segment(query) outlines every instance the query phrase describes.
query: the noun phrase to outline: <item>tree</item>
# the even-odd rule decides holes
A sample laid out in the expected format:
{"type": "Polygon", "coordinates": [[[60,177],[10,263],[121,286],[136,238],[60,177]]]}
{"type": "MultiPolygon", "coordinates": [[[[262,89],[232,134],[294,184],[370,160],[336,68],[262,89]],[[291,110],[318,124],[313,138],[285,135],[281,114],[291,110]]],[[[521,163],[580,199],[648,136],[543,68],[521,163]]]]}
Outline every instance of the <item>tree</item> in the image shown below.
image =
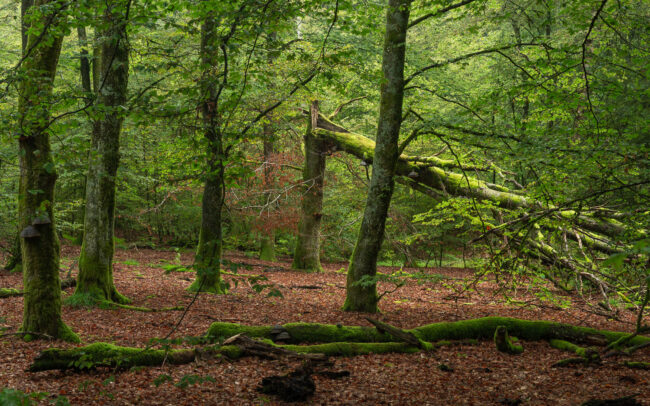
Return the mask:
{"type": "MultiPolygon", "coordinates": [[[[208,11],[201,28],[201,42],[200,47],[201,63],[204,70],[200,82],[201,101],[200,108],[203,136],[207,143],[207,161],[202,202],[202,211],[200,233],[194,265],[197,277],[188,290],[216,293],[225,293],[225,288],[221,280],[220,273],[222,246],[222,209],[224,201],[224,152],[220,118],[218,114],[220,89],[225,85],[228,72],[224,72],[224,78],[219,87],[219,51],[226,48],[227,38],[221,38],[218,31],[217,18],[214,11],[208,11]]],[[[235,24],[231,30],[230,35],[234,34],[235,24]]]]}
{"type": "Polygon", "coordinates": [[[301,203],[302,209],[292,266],[295,269],[311,272],[318,272],[322,271],[320,260],[320,237],[323,203],[323,190],[326,162],[326,152],[321,141],[315,138],[311,130],[317,128],[319,115],[318,102],[314,101],[311,105],[310,112],[310,120],[304,138],[305,160],[303,172],[303,180],[305,188],[301,203]]]}
{"type": "Polygon", "coordinates": [[[394,187],[394,175],[399,153],[398,143],[402,118],[402,107],[404,92],[404,69],[406,38],[411,0],[390,0],[387,8],[382,67],[383,73],[379,117],[373,168],[364,215],[357,241],[349,266],[346,288],[346,298],[343,309],[349,311],[377,312],[377,300],[376,283],[363,284],[362,278],[366,276],[372,278],[376,275],[377,258],[384,236],[385,223],[394,187]]]}
{"type": "Polygon", "coordinates": [[[56,233],[53,209],[54,189],[57,176],[49,142],[50,122],[49,106],[52,101],[52,89],[64,34],[65,10],[67,3],[54,0],[36,0],[25,16],[31,21],[25,56],[22,62],[22,76],[19,89],[19,141],[20,157],[19,216],[24,282],[24,309],[22,331],[43,334],[70,341],[79,341],[78,337],[61,320],[61,295],[59,275],[59,241],[56,233]]]}
{"type": "MultiPolygon", "coordinates": [[[[69,299],[70,303],[81,300],[85,303],[89,301],[112,301],[125,304],[129,300],[117,291],[113,282],[113,269],[116,177],[119,163],[119,141],[127,96],[129,64],[129,54],[127,38],[127,27],[131,0],[112,0],[107,3],[99,36],[101,43],[99,65],[99,73],[95,116],[92,133],[86,187],[86,199],[83,240],[79,262],[79,273],[75,295],[69,299]]],[[[90,87],[87,77],[84,81],[85,90],[90,87]]]]}

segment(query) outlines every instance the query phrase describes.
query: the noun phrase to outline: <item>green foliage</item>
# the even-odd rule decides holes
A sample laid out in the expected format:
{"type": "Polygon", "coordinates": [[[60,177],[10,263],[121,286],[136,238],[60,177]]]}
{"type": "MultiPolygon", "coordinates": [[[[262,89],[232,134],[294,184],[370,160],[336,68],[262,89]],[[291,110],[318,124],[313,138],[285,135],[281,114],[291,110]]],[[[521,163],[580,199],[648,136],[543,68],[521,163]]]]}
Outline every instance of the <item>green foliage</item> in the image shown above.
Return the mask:
{"type": "Polygon", "coordinates": [[[19,390],[8,388],[3,388],[0,392],[0,403],[4,406],[28,406],[37,404],[41,404],[44,399],[49,398],[46,403],[58,406],[70,406],[69,400],[64,396],[59,396],[52,398],[48,392],[40,392],[26,393],[19,390]]]}
{"type": "Polygon", "coordinates": [[[184,375],[173,385],[181,389],[185,389],[189,386],[192,386],[197,384],[201,384],[207,382],[211,382],[213,383],[217,381],[213,377],[209,376],[201,376],[189,374],[190,375],[184,375]]]}

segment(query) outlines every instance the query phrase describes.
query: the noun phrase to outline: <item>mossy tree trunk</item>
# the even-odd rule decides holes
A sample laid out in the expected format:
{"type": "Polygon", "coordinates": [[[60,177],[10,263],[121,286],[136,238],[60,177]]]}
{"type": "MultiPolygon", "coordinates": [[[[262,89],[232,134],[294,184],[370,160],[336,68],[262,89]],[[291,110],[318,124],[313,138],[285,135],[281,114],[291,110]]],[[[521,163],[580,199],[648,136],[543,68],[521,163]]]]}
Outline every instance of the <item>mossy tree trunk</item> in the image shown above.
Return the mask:
{"type": "MultiPolygon", "coordinates": [[[[100,58],[100,76],[96,107],[99,118],[93,124],[86,189],[86,200],[83,241],[79,262],[79,275],[75,295],[89,295],[92,299],[127,303],[128,299],[117,292],[113,282],[114,226],[116,176],[119,163],[119,140],[121,128],[124,118],[124,107],[127,99],[128,77],[128,59],[129,55],[126,30],[128,21],[129,1],[112,0],[107,5],[103,20],[104,25],[100,35],[102,39],[100,58]]],[[[89,75],[84,81],[84,87],[90,88],[89,75]]]]}
{"type": "Polygon", "coordinates": [[[217,30],[215,17],[208,14],[201,28],[201,57],[204,71],[200,82],[202,99],[200,108],[203,126],[203,133],[208,145],[207,158],[207,171],[205,175],[205,183],[202,201],[202,218],[198,245],[194,263],[197,277],[188,290],[216,293],[225,293],[225,288],[221,280],[220,273],[222,246],[222,224],[221,220],[224,197],[224,154],[222,136],[219,120],[218,107],[219,88],[217,84],[218,68],[219,36],[217,30]]]}
{"type": "Polygon", "coordinates": [[[349,265],[346,289],[346,298],[343,309],[349,311],[377,312],[378,297],[375,283],[360,285],[359,283],[364,276],[375,277],[377,258],[383,241],[385,224],[394,186],[394,177],[399,151],[398,142],[401,123],[404,88],[404,73],[405,45],[409,14],[410,0],[390,0],[388,5],[382,66],[383,74],[381,90],[380,112],[372,173],[364,215],[354,251],[349,265]]]}
{"type": "Polygon", "coordinates": [[[305,191],[302,197],[301,212],[298,235],[293,259],[292,268],[309,272],[320,272],[322,269],[320,261],[320,230],[323,202],[323,190],[326,162],[324,143],[315,138],[312,133],[312,128],[316,128],[319,111],[317,100],[311,103],[311,120],[307,128],[304,139],[305,161],[303,172],[303,180],[305,187],[305,191]]]}
{"type": "Polygon", "coordinates": [[[32,7],[46,10],[31,26],[36,28],[28,36],[26,49],[30,51],[23,60],[21,80],[19,90],[19,133],[20,179],[18,203],[23,264],[24,288],[24,309],[22,331],[39,333],[71,341],[78,341],[78,337],[61,320],[61,295],[59,275],[59,243],[55,228],[53,210],[54,190],[57,177],[49,140],[50,113],[48,108],[52,103],[53,84],[64,33],[61,26],[65,19],[63,5],[56,1],[36,0],[32,7]]]}

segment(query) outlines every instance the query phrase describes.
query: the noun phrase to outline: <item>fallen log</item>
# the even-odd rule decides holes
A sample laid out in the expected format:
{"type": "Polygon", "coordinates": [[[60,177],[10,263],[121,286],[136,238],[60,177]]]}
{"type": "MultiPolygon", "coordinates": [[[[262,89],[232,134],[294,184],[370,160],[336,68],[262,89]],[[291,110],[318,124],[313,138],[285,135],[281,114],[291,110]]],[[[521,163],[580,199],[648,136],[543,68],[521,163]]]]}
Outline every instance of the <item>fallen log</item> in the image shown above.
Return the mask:
{"type": "MultiPolygon", "coordinates": [[[[33,372],[55,369],[63,370],[93,368],[101,366],[127,368],[135,366],[156,366],[164,363],[177,364],[191,363],[197,358],[222,357],[237,359],[245,356],[282,357],[322,360],[325,356],[351,356],[388,353],[415,353],[421,351],[420,347],[403,342],[392,342],[393,338],[388,332],[380,332],[374,327],[332,325],[312,323],[289,323],[282,326],[294,343],[321,343],[310,345],[275,345],[270,338],[275,326],[243,326],[231,323],[216,322],[208,330],[208,338],[216,342],[221,338],[231,337],[220,345],[210,345],[200,348],[177,350],[158,350],[121,347],[105,343],[98,343],[70,349],[51,348],[44,351],[34,360],[29,370],[33,372]],[[262,339],[243,338],[244,334],[262,339]]],[[[605,345],[630,334],[626,333],[595,329],[545,321],[531,321],[501,317],[488,317],[463,321],[435,323],[404,331],[413,334],[417,339],[427,342],[425,347],[435,348],[440,346],[454,344],[448,340],[492,339],[498,326],[502,326],[522,340],[539,340],[562,339],[569,341],[605,345]]],[[[637,336],[630,340],[630,344],[639,345],[650,341],[650,337],[637,336]]]]}
{"type": "MultiPolygon", "coordinates": [[[[453,322],[441,322],[404,330],[413,333],[418,339],[429,342],[444,340],[485,339],[492,339],[497,327],[501,325],[506,327],[509,333],[521,339],[534,341],[560,339],[572,342],[603,346],[629,334],[629,333],[595,329],[549,321],[534,321],[503,317],[487,317],[453,322]]],[[[289,343],[316,343],[355,342],[368,343],[393,341],[391,335],[371,327],[334,325],[313,323],[287,323],[282,326],[290,336],[289,343]]],[[[208,329],[208,336],[215,338],[232,336],[243,332],[251,337],[270,338],[273,326],[247,326],[233,323],[215,322],[208,329]]],[[[629,344],[638,345],[650,341],[650,337],[635,336],[629,344]]]]}

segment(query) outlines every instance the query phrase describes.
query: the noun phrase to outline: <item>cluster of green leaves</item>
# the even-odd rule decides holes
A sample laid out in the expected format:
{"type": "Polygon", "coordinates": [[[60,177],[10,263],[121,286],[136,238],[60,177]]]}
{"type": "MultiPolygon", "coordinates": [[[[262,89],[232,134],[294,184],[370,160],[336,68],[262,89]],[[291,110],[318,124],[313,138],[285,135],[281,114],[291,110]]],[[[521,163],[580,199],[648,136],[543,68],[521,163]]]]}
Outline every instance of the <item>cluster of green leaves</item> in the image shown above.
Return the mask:
{"type": "Polygon", "coordinates": [[[54,399],[48,392],[40,392],[26,393],[19,390],[8,388],[3,388],[0,391],[0,404],[7,406],[28,406],[38,404],[42,404],[43,401],[47,400],[47,404],[58,406],[69,406],[70,403],[66,396],[56,396],[54,399]]]}

